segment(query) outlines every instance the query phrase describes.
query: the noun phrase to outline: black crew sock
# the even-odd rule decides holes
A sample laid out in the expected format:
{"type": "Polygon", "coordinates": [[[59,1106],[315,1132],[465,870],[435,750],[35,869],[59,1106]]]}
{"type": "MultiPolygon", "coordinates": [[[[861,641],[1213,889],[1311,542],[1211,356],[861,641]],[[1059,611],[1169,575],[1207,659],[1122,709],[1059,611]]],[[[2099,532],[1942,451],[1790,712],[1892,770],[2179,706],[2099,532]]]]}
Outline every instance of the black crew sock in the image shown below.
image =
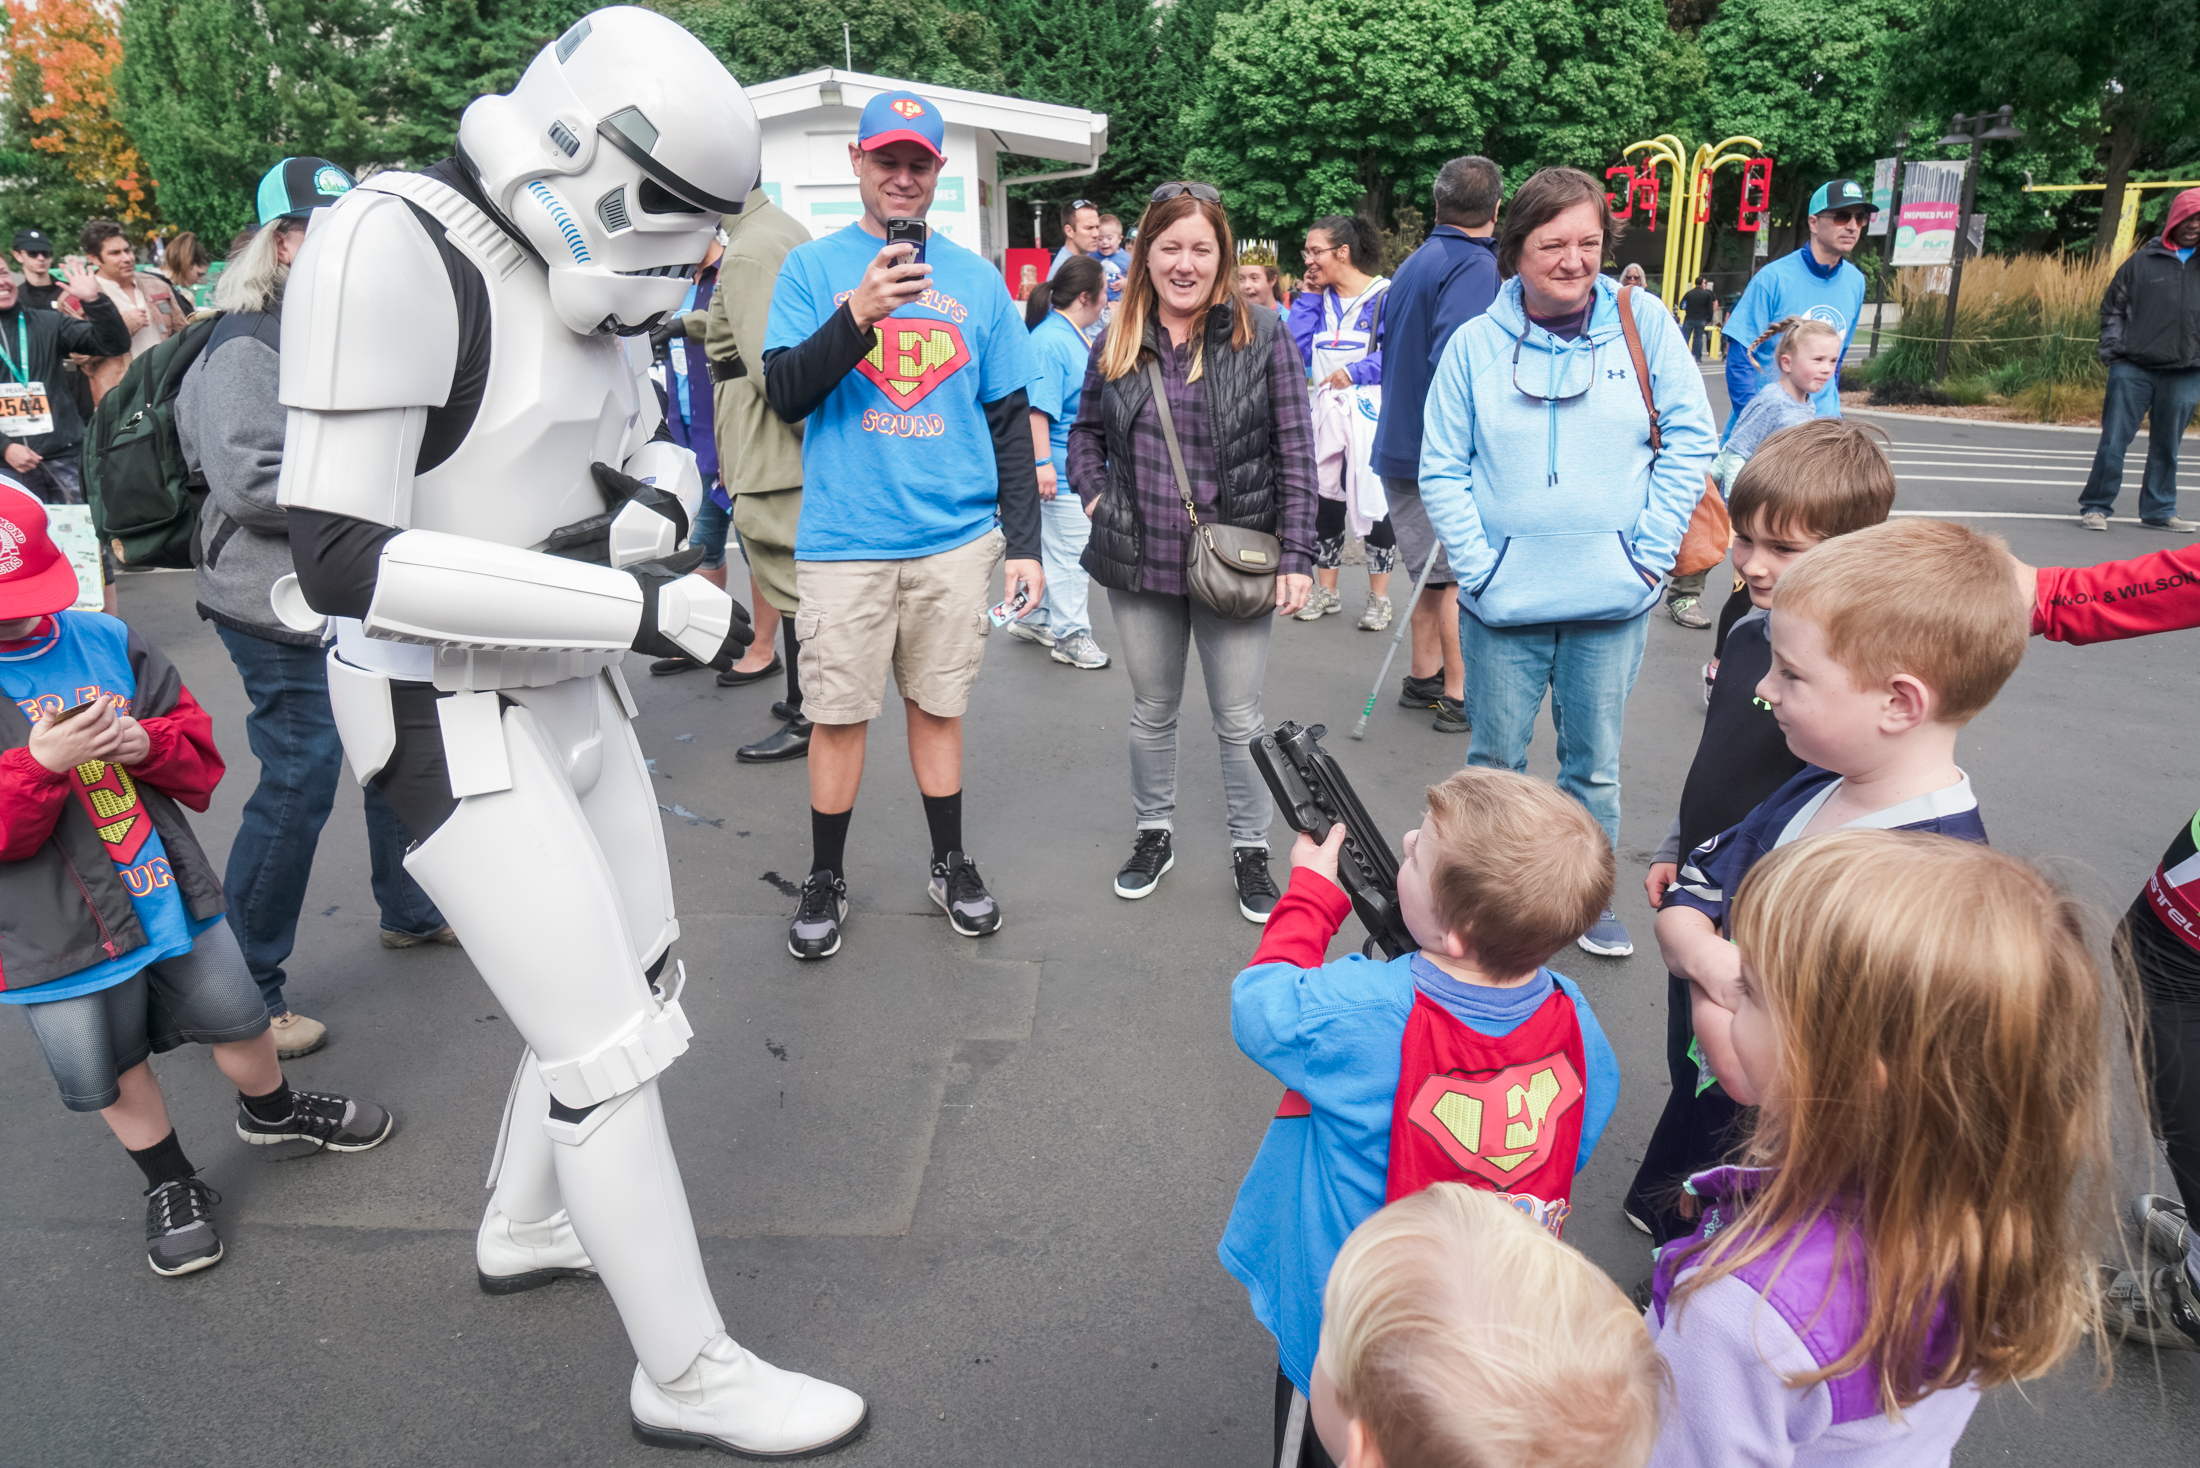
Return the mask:
{"type": "Polygon", "coordinates": [[[195,1171],[182,1149],[176,1132],[172,1129],[162,1140],[145,1149],[127,1149],[147,1179],[149,1191],[166,1183],[186,1179],[195,1171]]]}
{"type": "Polygon", "coordinates": [[[799,648],[795,633],[795,623],[793,614],[783,614],[781,622],[784,653],[783,659],[787,692],[786,702],[798,716],[801,712],[802,700],[798,669],[799,659],[799,648]]]}
{"type": "Polygon", "coordinates": [[[813,859],[811,871],[830,871],[834,876],[844,878],[844,855],[846,838],[853,810],[830,814],[813,809],[812,807],[813,859]]]}
{"type": "Polygon", "coordinates": [[[271,1124],[283,1122],[293,1114],[292,1092],[286,1080],[280,1080],[275,1089],[262,1096],[247,1096],[240,1090],[240,1101],[248,1112],[257,1120],[271,1124]]]}
{"type": "Polygon", "coordinates": [[[929,795],[922,796],[923,807],[930,831],[935,861],[943,860],[949,853],[962,850],[962,790],[949,795],[936,797],[929,795]]]}

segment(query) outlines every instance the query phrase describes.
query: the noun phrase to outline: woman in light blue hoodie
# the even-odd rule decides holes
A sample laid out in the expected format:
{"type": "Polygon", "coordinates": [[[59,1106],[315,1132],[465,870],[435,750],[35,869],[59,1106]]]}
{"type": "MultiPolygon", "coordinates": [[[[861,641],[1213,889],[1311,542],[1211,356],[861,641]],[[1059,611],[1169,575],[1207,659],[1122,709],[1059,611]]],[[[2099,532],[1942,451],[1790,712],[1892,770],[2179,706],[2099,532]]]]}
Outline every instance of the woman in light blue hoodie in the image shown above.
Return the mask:
{"type": "MultiPolygon", "coordinates": [[[[1545,693],[1552,695],[1562,787],[1583,803],[1616,842],[1620,816],[1619,763],[1623,710],[1644,654],[1648,614],[1657,604],[1719,442],[1701,374],[1668,310],[1645,290],[1628,300],[1648,366],[1662,448],[1652,450],[1652,425],[1622,329],[1618,288],[1599,268],[1618,235],[1600,182],[1575,169],[1550,168],[1529,179],[1508,207],[1497,256],[1504,283],[1489,310],[1454,332],[1429,389],[1420,471],[1422,500],[1459,581],[1461,640],[1475,725],[1468,763],[1521,770],[1545,693]]],[[[1579,943],[1588,952],[1620,957],[1633,951],[1626,929],[1609,909],[1579,943]]]]}

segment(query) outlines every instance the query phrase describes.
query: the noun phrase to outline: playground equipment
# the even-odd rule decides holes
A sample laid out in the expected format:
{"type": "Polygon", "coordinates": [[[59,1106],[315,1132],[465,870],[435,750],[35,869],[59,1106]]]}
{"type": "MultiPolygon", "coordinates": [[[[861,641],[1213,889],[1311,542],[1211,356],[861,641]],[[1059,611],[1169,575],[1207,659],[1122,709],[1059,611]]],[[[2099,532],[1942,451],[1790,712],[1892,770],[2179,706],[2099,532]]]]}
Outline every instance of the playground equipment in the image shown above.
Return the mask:
{"type": "MultiPolygon", "coordinates": [[[[2112,258],[2119,262],[2129,255],[2136,246],[2138,220],[2142,191],[2150,189],[2169,188],[2178,189],[2200,186],[2200,180],[2173,180],[2169,181],[2129,181],[2124,185],[2117,229],[2112,246],[2112,258]]],[[[2027,193],[2105,191],[2106,184],[2035,185],[2027,181],[2023,191],[2027,193]]]]}
{"type": "Polygon", "coordinates": [[[1770,194],[1771,160],[1763,157],[1764,145],[1752,137],[1733,136],[1715,145],[1700,144],[1691,155],[1684,141],[1670,134],[1631,144],[1622,151],[1624,159],[1643,154],[1641,161],[1607,170],[1608,180],[1625,171],[1629,178],[1627,210],[1614,209],[1616,217],[1627,218],[1639,203],[1646,201],[1649,215],[1647,227],[1655,232],[1659,165],[1669,170],[1671,206],[1660,295],[1669,309],[1676,309],[1681,293],[1700,276],[1715,172],[1729,164],[1746,164],[1743,206],[1736,228],[1746,234],[1762,228],[1770,194]]]}

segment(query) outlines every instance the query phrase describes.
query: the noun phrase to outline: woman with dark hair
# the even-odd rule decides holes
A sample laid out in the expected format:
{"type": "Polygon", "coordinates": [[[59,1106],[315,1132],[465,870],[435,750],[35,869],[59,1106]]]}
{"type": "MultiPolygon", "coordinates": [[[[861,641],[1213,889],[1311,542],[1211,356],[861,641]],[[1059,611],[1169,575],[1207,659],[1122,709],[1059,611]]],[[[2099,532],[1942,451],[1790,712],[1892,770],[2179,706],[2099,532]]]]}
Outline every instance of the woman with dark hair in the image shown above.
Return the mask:
{"type": "MultiPolygon", "coordinates": [[[[1460,583],[1462,649],[1475,717],[1469,764],[1521,769],[1546,693],[1554,705],[1560,786],[1582,802],[1616,843],[1620,819],[1619,758],[1624,706],[1640,666],[1650,610],[1657,604],[1718,444],[1702,377],[1670,314],[1651,292],[1623,288],[1599,272],[1618,235],[1601,182],[1574,168],[1548,168],[1531,177],[1509,205],[1497,255],[1503,286],[1488,311],[1457,329],[1438,366],[1427,401],[1421,467],[1421,497],[1460,583]]],[[[1579,943],[1588,952],[1618,957],[1633,951],[1625,927],[1609,908],[1579,943]]]]}
{"type": "Polygon", "coordinates": [[[1234,243],[1219,193],[1208,184],[1179,182],[1157,188],[1141,220],[1121,302],[1088,370],[1070,440],[1070,480],[1093,524],[1082,565],[1109,592],[1121,653],[1134,690],[1129,756],[1138,835],[1113,888],[1122,898],[1145,898],[1173,864],[1179,713],[1190,645],[1196,643],[1220,751],[1238,910],[1249,921],[1264,922],[1278,895],[1267,865],[1272,801],[1249,752],[1264,727],[1260,702],[1273,615],[1299,611],[1310,593],[1315,501],[1311,427],[1303,367],[1292,342],[1272,313],[1248,309],[1234,288],[1234,243]],[[1195,596],[1195,558],[1219,555],[1209,531],[1220,526],[1277,537],[1273,598],[1262,592],[1257,616],[1226,616],[1195,596]]]}
{"type": "Polygon", "coordinates": [[[1098,257],[1076,256],[1063,263],[1026,301],[1026,319],[1041,372],[1029,390],[1030,420],[1041,502],[1042,566],[1047,584],[1040,607],[1006,625],[1009,636],[1050,649],[1053,660],[1084,671],[1105,668],[1111,659],[1092,639],[1088,609],[1090,580],[1078,561],[1091,535],[1091,523],[1077,499],[1067,492],[1068,443],[1108,290],[1108,275],[1098,257]]]}
{"type": "Polygon", "coordinates": [[[1318,495],[1315,589],[1298,619],[1309,622],[1342,610],[1337,590],[1347,527],[1366,542],[1370,594],[1358,627],[1379,632],[1389,626],[1393,613],[1387,586],[1398,557],[1383,482],[1372,466],[1373,438],[1380,417],[1382,361],[1381,326],[1389,279],[1380,275],[1381,237],[1373,223],[1355,216],[1333,215],[1316,220],[1303,247],[1307,290],[1292,305],[1288,324],[1312,379],[1318,495]]]}

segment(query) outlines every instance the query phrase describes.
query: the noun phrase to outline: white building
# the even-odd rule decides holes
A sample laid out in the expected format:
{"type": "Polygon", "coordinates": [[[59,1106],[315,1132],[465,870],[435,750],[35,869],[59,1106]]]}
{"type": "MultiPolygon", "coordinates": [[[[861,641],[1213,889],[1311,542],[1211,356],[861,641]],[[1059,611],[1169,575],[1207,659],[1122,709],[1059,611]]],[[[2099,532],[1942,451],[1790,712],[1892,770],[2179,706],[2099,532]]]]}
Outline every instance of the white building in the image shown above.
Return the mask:
{"type": "MultiPolygon", "coordinates": [[[[998,154],[1006,152],[1057,160],[1076,166],[1054,173],[1015,175],[1006,182],[1031,182],[1093,174],[1108,142],[1108,116],[1083,109],[915,83],[828,67],[745,88],[762,126],[762,179],[767,195],[819,237],[858,218],[862,210],[847,154],[865,104],[881,93],[910,89],[937,105],[944,123],[946,160],[928,222],[949,238],[999,265],[1010,238],[1006,196],[997,168],[998,154]]],[[[1029,243],[1029,220],[1020,222],[1012,243],[1029,243]]]]}

